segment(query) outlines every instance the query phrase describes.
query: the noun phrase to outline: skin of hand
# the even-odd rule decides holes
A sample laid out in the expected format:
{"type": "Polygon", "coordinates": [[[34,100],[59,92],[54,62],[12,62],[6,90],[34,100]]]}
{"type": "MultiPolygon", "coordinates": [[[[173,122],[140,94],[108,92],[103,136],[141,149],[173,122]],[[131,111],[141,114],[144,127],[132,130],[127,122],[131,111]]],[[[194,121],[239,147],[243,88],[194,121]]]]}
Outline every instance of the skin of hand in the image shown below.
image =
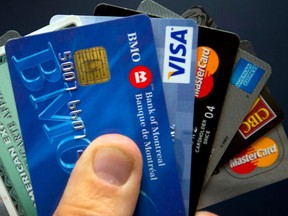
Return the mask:
{"type": "MultiPolygon", "coordinates": [[[[139,195],[143,164],[141,153],[137,145],[128,137],[118,134],[107,134],[96,138],[85,150],[78,160],[70,176],[65,190],[57,208],[54,213],[54,216],[102,216],[129,216],[133,214],[137,201],[139,195]]],[[[195,216],[214,216],[216,215],[208,212],[197,212],[195,216]]]]}

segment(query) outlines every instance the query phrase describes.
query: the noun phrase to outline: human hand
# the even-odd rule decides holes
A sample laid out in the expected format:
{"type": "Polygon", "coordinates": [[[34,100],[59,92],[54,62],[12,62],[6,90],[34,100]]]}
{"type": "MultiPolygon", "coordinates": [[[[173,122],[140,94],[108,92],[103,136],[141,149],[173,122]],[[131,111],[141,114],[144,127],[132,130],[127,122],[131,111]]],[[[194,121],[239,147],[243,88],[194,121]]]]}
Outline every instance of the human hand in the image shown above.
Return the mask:
{"type": "Polygon", "coordinates": [[[130,138],[117,134],[111,134],[98,137],[89,145],[78,160],[72,172],[61,200],[54,214],[56,216],[79,215],[83,216],[87,215],[91,216],[95,215],[116,216],[114,215],[125,216],[132,215],[134,211],[139,193],[142,174],[142,158],[141,153],[136,144],[130,138]]]}
{"type": "MultiPolygon", "coordinates": [[[[61,200],[53,216],[71,216],[75,215],[80,216],[128,216],[133,214],[137,201],[140,189],[140,185],[142,176],[142,167],[143,165],[141,153],[135,142],[125,136],[117,134],[111,134],[98,137],[89,145],[78,160],[72,172],[61,200]]],[[[205,212],[199,212],[195,216],[215,216],[205,212]]]]}

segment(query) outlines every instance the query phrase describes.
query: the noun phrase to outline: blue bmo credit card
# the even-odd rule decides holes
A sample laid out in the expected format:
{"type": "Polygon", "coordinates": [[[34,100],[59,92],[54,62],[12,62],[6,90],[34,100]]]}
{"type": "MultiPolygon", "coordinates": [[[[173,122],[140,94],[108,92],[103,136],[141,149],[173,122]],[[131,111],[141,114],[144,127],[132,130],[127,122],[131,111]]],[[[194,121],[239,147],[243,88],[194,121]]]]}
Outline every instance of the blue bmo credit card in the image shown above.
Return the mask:
{"type": "MultiPolygon", "coordinates": [[[[194,114],[194,98],[195,84],[196,52],[198,37],[198,27],[195,21],[186,19],[175,19],[163,18],[153,19],[151,21],[158,58],[160,71],[162,78],[164,94],[167,107],[168,116],[173,140],[177,166],[184,202],[186,212],[188,215],[189,209],[190,187],[191,166],[192,144],[192,134],[194,114]]],[[[119,17],[95,16],[77,16],[83,25],[102,22],[109,20],[119,19],[119,17]]],[[[51,23],[56,22],[68,16],[66,15],[56,15],[51,19],[51,23]]]]}
{"type": "Polygon", "coordinates": [[[125,18],[33,36],[12,40],[6,44],[6,51],[14,94],[30,172],[37,207],[38,215],[52,215],[60,199],[70,174],[79,156],[91,141],[100,135],[110,133],[121,133],[131,138],[138,144],[143,156],[143,175],[141,189],[135,215],[185,215],[185,212],[169,125],[154,39],[150,19],[143,14],[131,17],[125,18]]]}

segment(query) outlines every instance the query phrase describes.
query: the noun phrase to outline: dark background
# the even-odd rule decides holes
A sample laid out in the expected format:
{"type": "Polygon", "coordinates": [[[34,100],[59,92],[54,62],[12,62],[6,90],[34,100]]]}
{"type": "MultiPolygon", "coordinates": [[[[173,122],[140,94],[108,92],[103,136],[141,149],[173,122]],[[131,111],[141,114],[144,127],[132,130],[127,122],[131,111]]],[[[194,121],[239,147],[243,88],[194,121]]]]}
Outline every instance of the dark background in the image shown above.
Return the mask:
{"type": "MultiPolygon", "coordinates": [[[[258,57],[271,65],[272,69],[272,74],[268,82],[268,86],[272,95],[278,104],[284,111],[286,116],[288,115],[288,99],[287,101],[288,75],[287,65],[288,61],[287,53],[288,47],[288,16],[287,9],[288,3],[283,0],[209,0],[196,0],[192,1],[184,0],[154,0],[180,15],[189,8],[196,5],[201,5],[217,24],[219,28],[237,33],[241,39],[245,39],[252,42],[258,57]]],[[[48,24],[51,17],[57,14],[67,14],[92,15],[96,5],[103,2],[130,8],[136,9],[141,1],[139,0],[128,0],[124,1],[114,0],[108,0],[104,1],[96,0],[40,0],[42,1],[30,0],[23,1],[15,0],[1,0],[0,11],[0,35],[4,34],[7,30],[17,30],[22,36],[48,24]]],[[[284,216],[288,215],[288,180],[286,180],[243,195],[209,208],[210,210],[223,216],[234,215],[232,216],[243,215],[284,216]]],[[[283,123],[287,132],[288,130],[288,116],[283,123]]]]}

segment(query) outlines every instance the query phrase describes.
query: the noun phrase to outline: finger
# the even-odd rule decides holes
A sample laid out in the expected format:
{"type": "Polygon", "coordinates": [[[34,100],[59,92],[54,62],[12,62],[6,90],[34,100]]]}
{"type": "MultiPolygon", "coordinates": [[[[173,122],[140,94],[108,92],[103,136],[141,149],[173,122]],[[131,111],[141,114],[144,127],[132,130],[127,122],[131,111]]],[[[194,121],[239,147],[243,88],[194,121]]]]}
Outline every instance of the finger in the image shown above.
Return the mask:
{"type": "Polygon", "coordinates": [[[196,212],[195,216],[219,216],[215,214],[207,211],[198,211],[200,212],[196,212]]]}
{"type": "Polygon", "coordinates": [[[55,216],[70,215],[89,215],[122,216],[132,215],[134,211],[139,193],[142,174],[142,159],[140,150],[132,140],[125,136],[117,134],[110,134],[101,136],[94,140],[83,153],[77,162],[75,167],[72,172],[61,200],[55,212],[55,216]]]}

